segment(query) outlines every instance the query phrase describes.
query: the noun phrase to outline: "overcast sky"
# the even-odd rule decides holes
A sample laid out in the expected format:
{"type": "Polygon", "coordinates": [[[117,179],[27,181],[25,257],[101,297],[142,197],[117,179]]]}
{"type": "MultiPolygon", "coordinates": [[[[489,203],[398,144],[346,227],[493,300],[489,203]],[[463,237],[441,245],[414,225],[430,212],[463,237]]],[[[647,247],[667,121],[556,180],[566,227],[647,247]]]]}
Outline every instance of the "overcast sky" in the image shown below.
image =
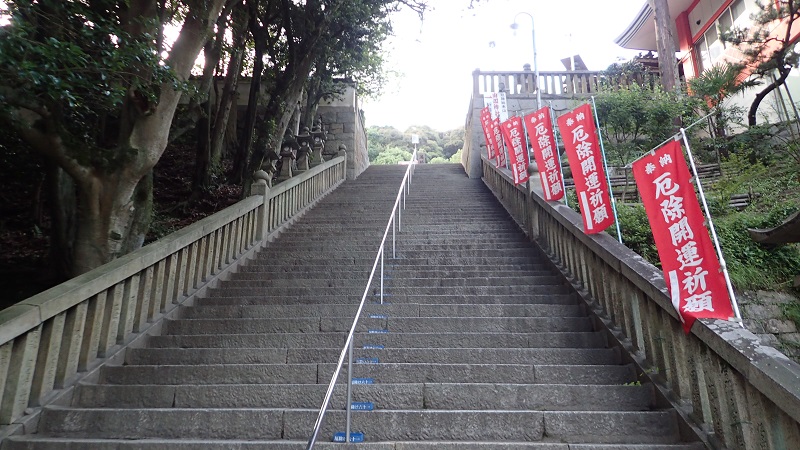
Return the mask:
{"type": "Polygon", "coordinates": [[[529,12],[534,18],[539,71],[565,70],[560,60],[569,57],[571,49],[582,57],[589,70],[603,70],[620,57],[628,59],[637,53],[619,47],[612,42],[634,18],[646,0],[490,0],[472,10],[465,9],[470,0],[437,0],[432,3],[436,9],[425,14],[423,23],[414,12],[400,12],[394,20],[395,36],[386,46],[388,62],[391,69],[402,73],[401,77],[394,80],[380,99],[362,101],[367,125],[390,125],[402,131],[412,125],[427,125],[441,131],[463,127],[472,89],[472,72],[477,68],[484,70],[521,70],[524,63],[533,64],[533,50],[530,17],[519,12],[529,12]],[[515,33],[509,26],[516,18],[520,26],[515,33]]]}

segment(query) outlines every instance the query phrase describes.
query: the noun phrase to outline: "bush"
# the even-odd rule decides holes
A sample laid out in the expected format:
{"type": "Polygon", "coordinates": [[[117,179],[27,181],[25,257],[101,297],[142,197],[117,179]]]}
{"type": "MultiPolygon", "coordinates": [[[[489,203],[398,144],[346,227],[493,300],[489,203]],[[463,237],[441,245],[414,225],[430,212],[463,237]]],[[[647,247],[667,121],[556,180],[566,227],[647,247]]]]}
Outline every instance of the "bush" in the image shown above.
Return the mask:
{"type": "Polygon", "coordinates": [[[715,220],[715,225],[727,264],[731,280],[738,290],[753,290],[758,289],[777,290],[790,287],[793,279],[800,271],[800,249],[795,243],[777,246],[767,246],[753,242],[746,229],[773,227],[786,218],[786,212],[795,208],[791,205],[780,205],[768,214],[745,212],[729,215],[715,220]]]}
{"type": "MultiPolygon", "coordinates": [[[[617,204],[617,211],[624,244],[642,257],[656,266],[660,268],[660,263],[651,228],[644,207],[639,204],[617,204]]],[[[610,235],[616,235],[615,227],[611,226],[607,231],[610,235]]]]}

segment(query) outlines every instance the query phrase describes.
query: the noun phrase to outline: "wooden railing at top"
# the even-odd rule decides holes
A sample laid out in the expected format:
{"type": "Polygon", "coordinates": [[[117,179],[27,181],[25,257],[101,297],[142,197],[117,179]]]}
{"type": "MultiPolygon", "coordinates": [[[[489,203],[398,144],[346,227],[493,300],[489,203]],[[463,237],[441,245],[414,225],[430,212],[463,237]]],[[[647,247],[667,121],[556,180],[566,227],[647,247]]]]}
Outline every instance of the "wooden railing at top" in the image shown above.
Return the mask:
{"type": "Polygon", "coordinates": [[[761,344],[758,337],[733,322],[705,319],[696,321],[689,335],[683,333],[681,323],[672,305],[661,271],[605,233],[589,236],[583,233],[582,220],[578,214],[563,204],[546,202],[537,188],[530,192],[523,185],[515,186],[508,170],[497,168],[483,156],[483,179],[504,206],[526,232],[552,259],[595,310],[601,309],[600,318],[628,352],[638,368],[637,372],[643,382],[649,378],[676,407],[677,411],[713,448],[786,450],[800,448],[800,366],[775,349],[761,344]]]}
{"type": "Polygon", "coordinates": [[[480,95],[493,92],[505,92],[509,95],[535,96],[537,85],[541,90],[541,97],[546,98],[573,98],[590,96],[598,92],[603,85],[613,88],[635,84],[653,86],[660,84],[659,74],[655,72],[644,73],[628,76],[606,77],[599,71],[582,71],[540,72],[538,84],[536,81],[534,71],[503,72],[499,71],[473,71],[473,95],[480,95]]]}
{"type": "Polygon", "coordinates": [[[264,180],[254,183],[251,196],[217,213],[129,254],[23,301],[0,312],[0,425],[8,425],[20,420],[29,408],[39,406],[54,396],[58,390],[72,385],[81,373],[91,369],[167,312],[181,303],[244,255],[255,251],[269,235],[346,179],[346,157],[341,155],[269,189],[264,180]]]}

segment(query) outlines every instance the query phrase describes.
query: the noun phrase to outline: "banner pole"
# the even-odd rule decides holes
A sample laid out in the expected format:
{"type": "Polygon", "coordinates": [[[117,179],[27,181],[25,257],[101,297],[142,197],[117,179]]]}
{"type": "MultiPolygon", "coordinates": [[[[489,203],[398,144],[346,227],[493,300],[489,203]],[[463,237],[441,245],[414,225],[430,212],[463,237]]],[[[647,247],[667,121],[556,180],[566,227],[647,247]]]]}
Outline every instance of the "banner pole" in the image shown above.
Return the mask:
{"type": "Polygon", "coordinates": [[[608,166],[602,137],[600,127],[599,119],[596,108],[595,97],[591,95],[591,99],[593,108],[593,112],[596,124],[596,129],[601,149],[606,180],[612,205],[617,233],[619,242],[623,243],[617,210],[615,197],[614,197],[610,179],[608,172],[608,166]]]}
{"type": "MultiPolygon", "coordinates": [[[[654,151],[662,146],[668,142],[672,140],[679,140],[681,135],[680,131],[679,133],[676,133],[654,147],[650,150],[644,154],[638,157],[629,163],[624,167],[631,168],[633,163],[638,161],[648,155],[654,153],[654,151]]],[[[712,112],[702,117],[691,124],[684,129],[689,130],[700,123],[704,121],[713,114],[713,109],[712,112]]]]}
{"type": "Polygon", "coordinates": [[[548,106],[550,113],[551,123],[551,127],[553,131],[554,140],[555,140],[556,153],[558,156],[557,160],[561,176],[563,194],[564,202],[565,206],[569,207],[568,197],[567,192],[564,173],[563,168],[561,161],[562,156],[559,149],[559,143],[560,130],[558,130],[556,121],[555,116],[555,112],[552,106],[552,101],[548,101],[548,106]]]}
{"type": "Polygon", "coordinates": [[[709,227],[718,256],[728,292],[735,316],[735,321],[744,327],[741,315],[727,268],[726,264],[715,228],[706,199],[702,185],[697,171],[696,166],[687,136],[684,128],[680,128],[680,133],[682,137],[686,150],[701,200],[708,221],[709,227]]]}

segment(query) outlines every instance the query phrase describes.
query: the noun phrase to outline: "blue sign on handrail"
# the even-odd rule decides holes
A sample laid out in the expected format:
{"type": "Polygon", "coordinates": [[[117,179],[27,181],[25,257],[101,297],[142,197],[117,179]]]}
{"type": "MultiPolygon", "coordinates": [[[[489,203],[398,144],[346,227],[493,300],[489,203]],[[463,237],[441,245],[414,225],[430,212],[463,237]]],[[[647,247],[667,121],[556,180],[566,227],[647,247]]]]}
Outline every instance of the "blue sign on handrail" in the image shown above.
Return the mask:
{"type": "Polygon", "coordinates": [[[355,385],[370,385],[374,384],[374,379],[372,378],[353,378],[352,380],[352,384],[355,385]]]}
{"type": "Polygon", "coordinates": [[[388,319],[389,316],[384,314],[371,314],[370,313],[369,318],[374,319],[388,319]]]}
{"type": "Polygon", "coordinates": [[[369,349],[376,350],[385,349],[385,347],[384,345],[374,344],[366,344],[361,348],[364,349],[369,349]]]}
{"type": "Polygon", "coordinates": [[[385,334],[389,332],[387,329],[382,329],[380,330],[368,330],[368,333],[377,334],[385,334]]]}
{"type": "MultiPolygon", "coordinates": [[[[364,442],[364,437],[363,433],[357,432],[350,432],[350,443],[359,443],[364,442]]],[[[342,443],[346,442],[346,432],[336,432],[333,438],[333,442],[338,442],[342,443]]]]}
{"type": "Polygon", "coordinates": [[[352,402],[351,405],[351,410],[358,411],[373,411],[374,409],[374,403],[372,402],[352,402]]]}
{"type": "Polygon", "coordinates": [[[355,363],[360,364],[379,364],[379,358],[375,357],[376,358],[364,357],[360,357],[355,359],[355,363]]]}

